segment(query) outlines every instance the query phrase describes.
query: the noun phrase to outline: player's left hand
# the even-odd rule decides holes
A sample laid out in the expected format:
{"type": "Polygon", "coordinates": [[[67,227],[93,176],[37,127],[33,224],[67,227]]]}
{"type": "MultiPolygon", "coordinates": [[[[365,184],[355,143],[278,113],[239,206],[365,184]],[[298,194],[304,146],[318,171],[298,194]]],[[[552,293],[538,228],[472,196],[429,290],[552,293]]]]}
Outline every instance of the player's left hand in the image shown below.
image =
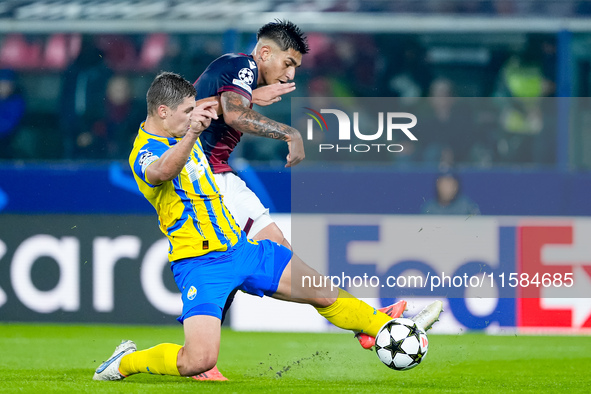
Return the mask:
{"type": "Polygon", "coordinates": [[[281,96],[288,93],[293,92],[296,88],[294,82],[284,83],[279,83],[263,86],[254,90],[252,96],[252,103],[261,106],[267,106],[281,100],[281,96]]]}
{"type": "Polygon", "coordinates": [[[217,96],[213,96],[206,98],[201,99],[196,101],[196,107],[197,107],[203,103],[208,102],[214,100],[218,103],[217,110],[217,116],[222,115],[222,108],[220,100],[220,96],[219,95],[217,96]]]}

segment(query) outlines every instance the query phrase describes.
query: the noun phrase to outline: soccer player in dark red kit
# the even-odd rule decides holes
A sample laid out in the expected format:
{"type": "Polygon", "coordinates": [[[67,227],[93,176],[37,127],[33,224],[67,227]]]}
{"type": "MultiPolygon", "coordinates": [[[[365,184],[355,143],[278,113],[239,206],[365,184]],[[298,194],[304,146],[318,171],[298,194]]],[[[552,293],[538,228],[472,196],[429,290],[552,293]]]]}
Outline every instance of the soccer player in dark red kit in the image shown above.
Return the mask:
{"type": "Polygon", "coordinates": [[[260,28],[257,35],[258,41],[251,55],[241,54],[226,54],[213,61],[197,80],[194,85],[197,91],[197,100],[214,96],[219,97],[221,108],[221,116],[206,129],[200,137],[203,148],[214,173],[216,182],[224,197],[224,202],[232,213],[241,227],[251,239],[269,239],[289,247],[281,231],[271,218],[268,209],[264,207],[258,198],[234,172],[228,163],[230,155],[240,140],[243,133],[286,141],[289,147],[286,168],[300,163],[305,157],[302,137],[297,129],[270,119],[252,109],[253,92],[257,87],[270,85],[278,83],[285,84],[293,80],[296,70],[301,64],[303,54],[308,52],[307,41],[298,27],[287,21],[275,21],[267,24],[260,28]]]}

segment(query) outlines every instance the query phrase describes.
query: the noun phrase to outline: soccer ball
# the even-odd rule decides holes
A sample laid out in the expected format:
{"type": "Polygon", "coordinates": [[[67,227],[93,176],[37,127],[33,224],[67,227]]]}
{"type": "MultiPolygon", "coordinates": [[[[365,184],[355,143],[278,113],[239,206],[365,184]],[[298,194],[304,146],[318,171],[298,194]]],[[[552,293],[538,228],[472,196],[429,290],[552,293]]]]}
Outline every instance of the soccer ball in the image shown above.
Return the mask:
{"type": "Polygon", "coordinates": [[[396,318],[387,323],[381,328],[376,337],[375,344],[375,349],[380,360],[388,367],[395,370],[407,370],[416,367],[426,356],[428,349],[428,340],[425,332],[415,324],[412,320],[405,318],[396,318]]]}

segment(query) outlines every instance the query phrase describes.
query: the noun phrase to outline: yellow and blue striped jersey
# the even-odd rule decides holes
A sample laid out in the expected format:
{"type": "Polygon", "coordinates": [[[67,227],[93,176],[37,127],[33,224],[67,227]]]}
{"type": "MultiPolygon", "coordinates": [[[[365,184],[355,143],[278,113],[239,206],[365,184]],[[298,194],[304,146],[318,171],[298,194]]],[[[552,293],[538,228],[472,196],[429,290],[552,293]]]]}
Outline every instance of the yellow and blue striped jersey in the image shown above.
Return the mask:
{"type": "Polygon", "coordinates": [[[174,179],[158,185],[150,184],[145,175],[147,167],[161,157],[165,152],[176,144],[180,139],[163,137],[145,132],[143,122],[138,132],[129,160],[136,181],[141,192],[157,211],[160,229],[169,239],[169,261],[173,261],[185,258],[200,256],[212,251],[224,251],[235,244],[241,238],[241,229],[223,203],[222,198],[199,140],[198,139],[181,173],[174,179]]]}

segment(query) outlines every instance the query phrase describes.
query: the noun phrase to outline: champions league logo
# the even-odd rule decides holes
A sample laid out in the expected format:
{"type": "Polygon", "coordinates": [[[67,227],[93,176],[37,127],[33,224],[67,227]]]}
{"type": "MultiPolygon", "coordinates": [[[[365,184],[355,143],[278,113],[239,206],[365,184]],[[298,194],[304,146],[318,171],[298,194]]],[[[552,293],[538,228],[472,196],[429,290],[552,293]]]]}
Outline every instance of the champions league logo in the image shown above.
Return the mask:
{"type": "Polygon", "coordinates": [[[238,75],[241,81],[245,82],[246,84],[250,85],[253,83],[254,79],[254,74],[252,70],[248,68],[243,68],[239,71],[238,75]]]}
{"type": "Polygon", "coordinates": [[[254,78],[255,78],[254,74],[252,70],[248,68],[242,68],[238,73],[238,78],[234,78],[232,81],[233,84],[239,86],[250,93],[252,93],[252,89],[250,85],[254,82],[254,78]]]}
{"type": "Polygon", "coordinates": [[[310,118],[307,122],[307,140],[314,140],[314,125],[316,124],[321,131],[328,133],[329,129],[325,117],[321,114],[331,114],[336,116],[338,123],[338,138],[339,142],[348,142],[352,141],[352,135],[351,128],[355,138],[362,141],[371,141],[374,143],[362,143],[358,144],[346,143],[319,143],[319,152],[327,151],[342,152],[354,152],[363,153],[372,151],[377,152],[385,151],[394,153],[403,151],[403,145],[392,143],[394,132],[400,132],[411,141],[417,141],[416,136],[409,130],[417,124],[417,120],[416,116],[410,113],[402,112],[379,112],[377,115],[378,122],[377,131],[370,133],[365,133],[360,131],[359,112],[353,112],[353,123],[345,112],[337,109],[320,109],[320,112],[308,107],[303,108],[311,112],[306,113],[310,118]],[[387,143],[377,143],[381,140],[383,140],[384,130],[387,143]],[[407,122],[403,121],[405,118],[407,122]]]}

